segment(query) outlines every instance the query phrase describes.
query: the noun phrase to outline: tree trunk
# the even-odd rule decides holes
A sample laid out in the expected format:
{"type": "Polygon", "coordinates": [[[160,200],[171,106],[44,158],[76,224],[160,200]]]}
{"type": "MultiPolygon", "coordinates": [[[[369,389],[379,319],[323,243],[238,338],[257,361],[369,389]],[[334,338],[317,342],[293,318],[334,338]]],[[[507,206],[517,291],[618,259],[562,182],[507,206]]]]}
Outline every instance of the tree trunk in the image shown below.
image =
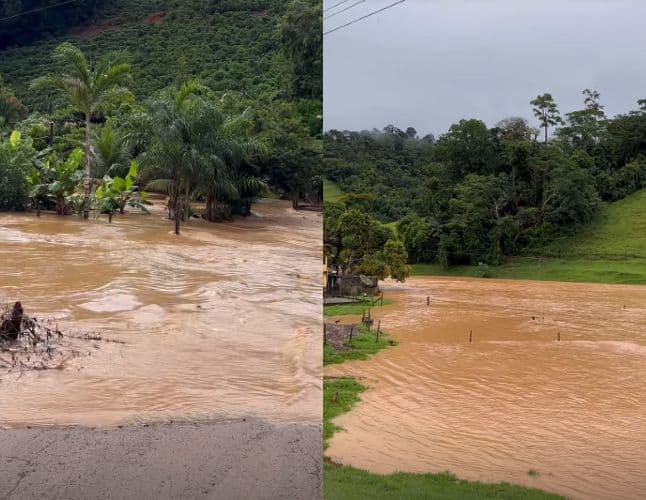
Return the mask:
{"type": "Polygon", "coordinates": [[[544,128],[545,130],[545,144],[548,144],[548,128],[546,124],[544,128]]]}
{"type": "Polygon", "coordinates": [[[215,203],[214,196],[210,194],[207,194],[205,202],[206,217],[208,221],[212,222],[215,221],[215,203]]]}
{"type": "Polygon", "coordinates": [[[293,209],[298,210],[299,208],[299,192],[297,191],[293,191],[291,197],[292,201],[292,205],[293,209]]]}
{"type": "Polygon", "coordinates": [[[175,203],[175,210],[174,214],[175,226],[175,234],[178,235],[180,234],[181,209],[181,198],[180,196],[176,196],[175,203]]]}
{"type": "Polygon", "coordinates": [[[84,187],[83,210],[83,219],[87,220],[89,217],[89,212],[91,188],[90,180],[91,178],[91,145],[90,122],[90,113],[87,113],[85,119],[85,168],[84,187]]]}
{"type": "Polygon", "coordinates": [[[108,222],[110,223],[112,222],[113,214],[114,213],[110,212],[108,214],[108,222]]]}
{"type": "Polygon", "coordinates": [[[58,196],[56,200],[56,211],[57,215],[65,215],[66,211],[65,202],[65,198],[61,196],[58,196]]]}
{"type": "Polygon", "coordinates": [[[20,334],[23,317],[23,309],[19,301],[14,304],[14,305],[8,318],[2,321],[0,325],[0,339],[16,340],[20,334]]]}

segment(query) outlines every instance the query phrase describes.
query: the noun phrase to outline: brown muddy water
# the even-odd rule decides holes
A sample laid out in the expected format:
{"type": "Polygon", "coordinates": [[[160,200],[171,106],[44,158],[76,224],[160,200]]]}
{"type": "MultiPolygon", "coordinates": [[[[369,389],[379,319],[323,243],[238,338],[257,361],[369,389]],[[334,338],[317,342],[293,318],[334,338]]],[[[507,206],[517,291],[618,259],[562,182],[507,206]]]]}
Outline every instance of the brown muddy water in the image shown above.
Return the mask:
{"type": "Polygon", "coordinates": [[[109,425],[162,420],[223,419],[254,415],[274,422],[321,422],[321,293],[320,288],[321,214],[293,211],[289,202],[264,201],[254,205],[254,216],[217,225],[195,220],[182,228],[182,235],[174,236],[172,223],[165,219],[160,204],[149,215],[125,214],[109,225],[105,219],[85,221],[70,217],[0,214],[0,296],[7,301],[21,300],[27,314],[58,319],[60,328],[103,335],[126,343],[100,343],[87,355],[69,360],[62,370],[0,372],[0,426],[49,425],[56,424],[109,425]]]}
{"type": "Polygon", "coordinates": [[[450,471],[461,478],[491,482],[504,481],[536,487],[576,498],[623,499],[646,498],[646,287],[522,281],[428,278],[415,278],[386,290],[385,296],[397,302],[372,313],[400,344],[380,352],[373,359],[325,367],[326,376],[353,375],[369,387],[355,408],[335,421],[347,431],[336,433],[326,452],[333,460],[380,473],[399,471],[424,472],[450,471]],[[473,331],[473,343],[469,343],[469,330],[473,331]]]}

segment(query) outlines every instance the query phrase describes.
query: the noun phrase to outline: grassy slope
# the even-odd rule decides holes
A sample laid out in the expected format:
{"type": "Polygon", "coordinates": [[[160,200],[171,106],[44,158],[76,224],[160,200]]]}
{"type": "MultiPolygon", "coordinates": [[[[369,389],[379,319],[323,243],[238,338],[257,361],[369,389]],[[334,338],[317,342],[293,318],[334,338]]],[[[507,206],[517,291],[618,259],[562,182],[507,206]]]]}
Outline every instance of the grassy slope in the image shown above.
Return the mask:
{"type": "Polygon", "coordinates": [[[336,183],[327,179],[323,179],[323,184],[324,200],[331,202],[338,202],[341,197],[343,193],[337,185],[336,183]]]}
{"type": "Polygon", "coordinates": [[[204,2],[200,0],[110,0],[98,13],[94,22],[78,28],[96,28],[99,32],[102,26],[111,25],[110,29],[94,37],[65,35],[43,40],[21,47],[0,51],[0,72],[22,101],[32,110],[38,110],[45,101],[44,93],[27,91],[27,86],[33,78],[54,70],[51,56],[55,46],[64,41],[72,41],[94,58],[110,50],[126,50],[131,56],[134,74],[131,87],[138,97],[144,97],[172,83],[180,74],[198,78],[215,90],[234,90],[254,93],[266,91],[273,92],[282,87],[287,73],[279,52],[276,36],[276,23],[286,3],[278,0],[240,0],[225,2],[204,2]],[[149,15],[159,10],[167,13],[160,24],[149,24],[145,21],[149,15]],[[257,8],[267,9],[266,15],[253,15],[257,8]]]}
{"type": "MultiPolygon", "coordinates": [[[[487,277],[498,278],[633,284],[646,284],[646,190],[642,190],[622,200],[604,207],[598,219],[576,236],[549,244],[539,250],[533,252],[535,256],[514,257],[499,267],[489,267],[486,271],[487,277]],[[544,255],[539,264],[538,255],[544,255]]],[[[413,266],[413,275],[437,275],[482,277],[483,270],[472,266],[460,266],[446,270],[438,265],[417,264],[413,266]]]]}

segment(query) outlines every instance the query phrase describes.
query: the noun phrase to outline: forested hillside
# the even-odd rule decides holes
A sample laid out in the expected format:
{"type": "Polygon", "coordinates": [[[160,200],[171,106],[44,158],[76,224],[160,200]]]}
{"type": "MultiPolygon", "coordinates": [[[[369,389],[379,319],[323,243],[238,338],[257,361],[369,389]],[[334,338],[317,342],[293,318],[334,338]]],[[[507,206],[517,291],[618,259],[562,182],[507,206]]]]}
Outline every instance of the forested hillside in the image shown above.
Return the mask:
{"type": "MultiPolygon", "coordinates": [[[[0,53],[0,73],[31,111],[49,111],[54,105],[45,92],[30,92],[27,87],[32,79],[55,69],[51,56],[53,49],[64,40],[72,41],[94,60],[111,51],[126,51],[133,67],[132,92],[140,98],[171,84],[179,78],[191,77],[197,78],[214,90],[243,92],[254,97],[264,93],[287,98],[293,87],[291,62],[287,60],[281,50],[282,43],[277,28],[289,2],[281,0],[102,0],[97,12],[87,21],[79,22],[76,16],[68,19],[69,26],[65,28],[54,14],[60,8],[53,8],[41,13],[47,15],[46,25],[56,24],[56,32],[65,32],[53,37],[49,31],[41,32],[41,40],[27,45],[21,43],[0,53]]],[[[310,56],[312,62],[306,69],[310,74],[307,88],[297,88],[299,97],[321,99],[321,62],[310,56]]],[[[12,33],[17,42],[22,39],[21,23],[16,23],[12,33]]]]}
{"type": "Polygon", "coordinates": [[[226,218],[233,213],[248,213],[251,200],[266,192],[266,187],[293,200],[318,201],[322,188],[320,169],[322,141],[322,13],[321,1],[293,0],[111,0],[57,4],[46,10],[37,9],[54,3],[21,1],[6,11],[2,27],[6,48],[0,51],[0,170],[8,175],[0,178],[0,209],[55,208],[58,213],[86,212],[90,207],[111,211],[115,210],[89,198],[95,186],[100,196],[117,195],[124,183],[168,193],[182,217],[190,217],[190,199],[206,200],[208,220],[226,218]],[[26,34],[23,24],[32,19],[34,29],[26,34]]]}
{"type": "MultiPolygon", "coordinates": [[[[646,109],[642,100],[635,111],[611,118],[606,117],[598,92],[585,90],[581,109],[561,115],[551,96],[547,93],[530,102],[537,119],[536,128],[522,118],[506,118],[491,129],[478,119],[462,120],[439,137],[419,137],[414,129],[403,130],[390,126],[381,131],[328,131],[325,135],[325,174],[329,183],[343,193],[335,204],[328,205],[329,212],[340,214],[325,225],[329,253],[341,261],[357,239],[343,241],[344,223],[343,214],[362,214],[374,224],[385,223],[403,242],[410,263],[438,263],[446,267],[467,264],[501,264],[506,256],[554,253],[555,249],[570,247],[552,244],[579,232],[597,220],[602,205],[620,200],[646,186],[646,109]]],[[[365,249],[353,248],[352,255],[355,260],[365,249]]]]}

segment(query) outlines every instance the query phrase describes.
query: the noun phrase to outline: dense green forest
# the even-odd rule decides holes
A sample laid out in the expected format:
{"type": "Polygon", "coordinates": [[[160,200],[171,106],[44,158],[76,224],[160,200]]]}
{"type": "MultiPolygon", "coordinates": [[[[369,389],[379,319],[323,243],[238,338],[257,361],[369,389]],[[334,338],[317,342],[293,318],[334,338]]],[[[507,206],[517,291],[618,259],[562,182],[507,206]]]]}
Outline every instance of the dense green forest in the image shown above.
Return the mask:
{"type": "MultiPolygon", "coordinates": [[[[85,9],[86,22],[78,15],[57,17],[50,14],[61,7],[46,10],[51,29],[34,29],[33,35],[25,36],[21,24],[40,13],[27,14],[1,26],[8,46],[0,54],[0,210],[53,209],[62,214],[77,212],[86,215],[93,208],[111,215],[128,206],[145,209],[140,187],[169,194],[169,211],[179,219],[190,216],[190,199],[205,200],[208,220],[224,219],[235,213],[248,214],[251,201],[269,189],[294,201],[319,201],[323,192],[320,173],[322,138],[322,55],[321,2],[265,0],[162,1],[158,0],[108,1],[72,3],[67,8],[85,9]]],[[[23,8],[36,5],[22,0],[23,8]]],[[[7,15],[21,10],[15,5],[7,15]]]]}
{"type": "Polygon", "coordinates": [[[640,100],[636,110],[611,118],[606,116],[598,92],[585,89],[580,109],[562,115],[550,94],[540,96],[528,103],[537,119],[535,125],[516,117],[501,120],[493,129],[478,119],[462,120],[437,138],[430,135],[420,138],[414,128],[402,130],[392,126],[377,130],[359,132],[330,130],[324,136],[325,153],[324,168],[327,186],[335,190],[333,199],[326,196],[326,249],[332,261],[364,270],[376,252],[380,252],[386,239],[402,241],[409,263],[438,263],[446,268],[458,265],[498,265],[508,256],[537,253],[559,248],[554,242],[576,233],[594,222],[605,203],[620,200],[646,186],[646,101],[640,100]],[[356,219],[372,228],[364,234],[356,230],[356,219]]]}

